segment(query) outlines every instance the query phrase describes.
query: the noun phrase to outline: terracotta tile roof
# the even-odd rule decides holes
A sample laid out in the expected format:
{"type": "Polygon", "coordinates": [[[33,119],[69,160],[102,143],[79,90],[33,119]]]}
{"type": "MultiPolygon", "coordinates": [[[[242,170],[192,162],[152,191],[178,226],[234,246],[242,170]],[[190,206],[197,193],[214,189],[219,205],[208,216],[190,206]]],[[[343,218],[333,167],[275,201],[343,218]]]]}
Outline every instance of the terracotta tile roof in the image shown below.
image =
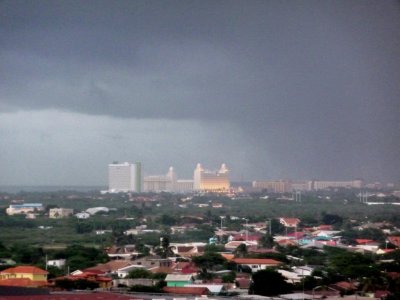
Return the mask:
{"type": "Polygon", "coordinates": [[[228,253],[221,253],[221,256],[228,260],[232,260],[234,258],[234,254],[228,253]]]}
{"type": "Polygon", "coordinates": [[[333,226],[331,225],[319,225],[317,228],[317,230],[332,230],[333,228],[333,226]]]}
{"type": "Polygon", "coordinates": [[[388,239],[390,242],[391,243],[398,247],[400,247],[400,236],[389,236],[388,239]]]}
{"type": "Polygon", "coordinates": [[[206,295],[210,292],[209,291],[207,288],[203,287],[165,287],[164,286],[163,291],[167,293],[180,294],[199,295],[206,295]]]}
{"type": "Polygon", "coordinates": [[[16,266],[18,267],[14,267],[6,269],[0,272],[0,274],[12,274],[23,273],[32,274],[47,275],[48,273],[48,272],[37,267],[33,266],[16,266]]]}
{"type": "Polygon", "coordinates": [[[277,241],[278,244],[283,246],[292,245],[297,245],[296,241],[290,240],[292,239],[285,239],[277,241]]]}
{"type": "Polygon", "coordinates": [[[148,270],[152,273],[163,273],[170,274],[174,272],[173,268],[169,267],[157,267],[155,268],[150,269],[148,270]]]}
{"type": "Polygon", "coordinates": [[[31,279],[27,278],[8,278],[10,279],[6,279],[0,280],[0,286],[5,286],[24,287],[40,287],[47,286],[47,281],[32,281],[31,279]]]}
{"type": "Polygon", "coordinates": [[[355,290],[357,289],[355,285],[353,283],[345,281],[342,281],[338,282],[332,285],[333,286],[343,290],[355,290]]]}
{"type": "Polygon", "coordinates": [[[194,250],[195,247],[193,246],[177,246],[176,249],[178,253],[186,252],[190,252],[190,251],[194,250]]]}
{"type": "Polygon", "coordinates": [[[88,268],[83,271],[85,271],[94,272],[99,271],[103,273],[108,273],[117,271],[119,269],[132,265],[132,263],[128,261],[124,260],[114,260],[103,264],[99,264],[93,267],[88,268]]]}
{"type": "Polygon", "coordinates": [[[282,217],[284,218],[280,218],[280,223],[287,227],[297,227],[300,222],[300,219],[296,218],[288,218],[282,217]]]}
{"type": "Polygon", "coordinates": [[[88,272],[84,272],[84,273],[76,275],[71,275],[64,277],[60,277],[62,278],[66,278],[70,280],[74,280],[85,279],[93,278],[96,281],[100,281],[107,282],[112,281],[112,278],[103,276],[99,276],[98,274],[88,272]]]}
{"type": "Polygon", "coordinates": [[[252,246],[251,246],[247,248],[248,253],[254,253],[258,254],[267,253],[277,253],[279,252],[274,249],[266,248],[259,248],[252,246]]]}
{"type": "Polygon", "coordinates": [[[262,237],[262,235],[257,235],[251,234],[253,235],[247,235],[247,237],[246,238],[246,234],[238,234],[234,236],[233,237],[233,241],[259,241],[262,237]]]}
{"type": "Polygon", "coordinates": [[[199,270],[193,262],[178,262],[175,267],[175,271],[179,272],[183,274],[188,274],[195,273],[199,270]]]}
{"type": "Polygon", "coordinates": [[[363,245],[371,243],[375,243],[375,241],[368,239],[355,239],[356,243],[360,245],[363,245]]]}
{"type": "Polygon", "coordinates": [[[281,264],[281,262],[273,259],[266,259],[248,258],[236,258],[231,261],[233,261],[238,264],[252,264],[269,265],[277,265],[281,264]]]}

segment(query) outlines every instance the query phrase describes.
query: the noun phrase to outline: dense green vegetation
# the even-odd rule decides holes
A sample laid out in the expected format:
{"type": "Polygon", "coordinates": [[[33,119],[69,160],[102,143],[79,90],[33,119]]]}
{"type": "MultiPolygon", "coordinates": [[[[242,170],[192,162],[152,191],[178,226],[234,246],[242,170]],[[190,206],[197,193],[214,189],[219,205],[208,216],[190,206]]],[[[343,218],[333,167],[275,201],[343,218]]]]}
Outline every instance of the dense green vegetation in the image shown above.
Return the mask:
{"type": "MultiPolygon", "coordinates": [[[[395,226],[400,226],[400,206],[389,205],[368,206],[359,202],[356,191],[344,190],[335,192],[324,192],[303,194],[301,202],[282,200],[281,195],[267,199],[260,199],[260,193],[236,199],[232,199],[225,196],[208,194],[200,196],[194,196],[188,201],[185,196],[165,193],[135,195],[131,197],[123,194],[111,195],[101,195],[97,192],[87,193],[69,192],[47,193],[21,193],[13,195],[0,195],[0,241],[8,246],[22,242],[26,245],[47,249],[56,249],[75,244],[101,248],[115,244],[135,244],[143,248],[145,244],[153,247],[159,244],[160,234],[167,234],[171,242],[206,241],[213,236],[215,228],[222,225],[229,230],[243,230],[243,217],[250,222],[265,222],[272,218],[272,234],[283,233],[283,227],[276,219],[280,217],[299,217],[303,226],[314,226],[320,224],[331,224],[336,228],[349,228],[367,221],[389,221],[395,226]],[[4,211],[12,201],[22,199],[26,202],[40,202],[46,207],[46,211],[40,214],[33,221],[22,216],[7,216],[4,211]],[[63,219],[49,219],[46,212],[53,207],[73,208],[76,213],[91,207],[105,206],[111,210],[107,213],[100,213],[85,220],[79,220],[74,217],[63,219]],[[124,231],[144,224],[149,228],[161,231],[135,236],[125,236],[124,231]],[[171,226],[180,226],[184,224],[194,224],[194,228],[182,233],[171,233],[171,226]],[[223,208],[211,208],[212,203],[221,203],[223,208]],[[97,235],[96,231],[105,231],[97,235]]],[[[380,232],[369,229],[361,232],[348,230],[343,235],[350,243],[361,236],[384,242],[384,236],[380,232]]],[[[267,246],[272,242],[266,236],[262,242],[267,246]]]]}

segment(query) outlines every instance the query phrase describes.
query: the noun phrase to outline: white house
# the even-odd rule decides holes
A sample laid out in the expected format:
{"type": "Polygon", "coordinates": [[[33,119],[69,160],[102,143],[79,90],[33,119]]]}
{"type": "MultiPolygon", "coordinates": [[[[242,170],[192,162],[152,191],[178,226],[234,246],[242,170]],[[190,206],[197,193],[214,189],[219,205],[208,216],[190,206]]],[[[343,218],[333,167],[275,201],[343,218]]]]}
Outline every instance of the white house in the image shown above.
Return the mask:
{"type": "Polygon", "coordinates": [[[247,258],[236,258],[232,260],[232,261],[239,265],[246,266],[247,266],[254,272],[265,269],[269,267],[274,267],[278,266],[282,264],[281,262],[273,259],[267,259],[247,258]]]}
{"type": "Polygon", "coordinates": [[[90,218],[90,214],[86,212],[82,212],[75,214],[75,217],[79,219],[86,219],[90,218]]]}
{"type": "Polygon", "coordinates": [[[55,260],[48,260],[47,262],[47,266],[51,266],[59,268],[61,268],[65,266],[66,260],[64,259],[59,259],[55,260]]]}
{"type": "Polygon", "coordinates": [[[145,267],[141,265],[130,265],[125,267],[124,267],[117,270],[118,279],[119,278],[126,278],[130,272],[136,269],[145,269],[145,267]]]}

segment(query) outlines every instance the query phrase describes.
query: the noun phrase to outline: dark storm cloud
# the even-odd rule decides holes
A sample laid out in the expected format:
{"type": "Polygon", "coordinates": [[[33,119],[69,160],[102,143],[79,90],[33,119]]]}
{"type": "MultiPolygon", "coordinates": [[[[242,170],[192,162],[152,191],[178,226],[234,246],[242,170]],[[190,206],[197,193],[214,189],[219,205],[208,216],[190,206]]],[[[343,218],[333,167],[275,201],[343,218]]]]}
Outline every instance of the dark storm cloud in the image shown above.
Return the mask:
{"type": "Polygon", "coordinates": [[[265,170],[265,176],[345,178],[359,176],[382,179],[398,178],[400,166],[397,158],[400,145],[399,102],[400,96],[400,4],[393,1],[137,1],[2,1],[0,5],[0,68],[1,110],[51,108],[96,115],[109,115],[117,118],[182,119],[205,121],[223,120],[235,123],[261,152],[279,162],[276,171],[265,170]]]}

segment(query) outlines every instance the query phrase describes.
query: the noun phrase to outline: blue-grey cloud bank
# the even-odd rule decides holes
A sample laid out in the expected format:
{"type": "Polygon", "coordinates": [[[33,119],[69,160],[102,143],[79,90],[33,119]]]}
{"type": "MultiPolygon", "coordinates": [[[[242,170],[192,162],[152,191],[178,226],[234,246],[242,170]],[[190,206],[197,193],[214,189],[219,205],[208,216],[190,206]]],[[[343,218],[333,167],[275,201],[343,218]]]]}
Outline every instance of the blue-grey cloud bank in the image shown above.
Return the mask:
{"type": "Polygon", "coordinates": [[[142,161],[146,174],[164,173],[173,164],[180,177],[190,177],[197,161],[212,169],[224,162],[230,167],[235,180],[249,180],[265,178],[343,179],[362,178],[375,181],[398,181],[400,170],[399,156],[400,142],[400,5],[397,1],[66,1],[0,1],[0,184],[63,184],[80,185],[105,184],[107,175],[106,165],[113,161],[142,161]]]}

